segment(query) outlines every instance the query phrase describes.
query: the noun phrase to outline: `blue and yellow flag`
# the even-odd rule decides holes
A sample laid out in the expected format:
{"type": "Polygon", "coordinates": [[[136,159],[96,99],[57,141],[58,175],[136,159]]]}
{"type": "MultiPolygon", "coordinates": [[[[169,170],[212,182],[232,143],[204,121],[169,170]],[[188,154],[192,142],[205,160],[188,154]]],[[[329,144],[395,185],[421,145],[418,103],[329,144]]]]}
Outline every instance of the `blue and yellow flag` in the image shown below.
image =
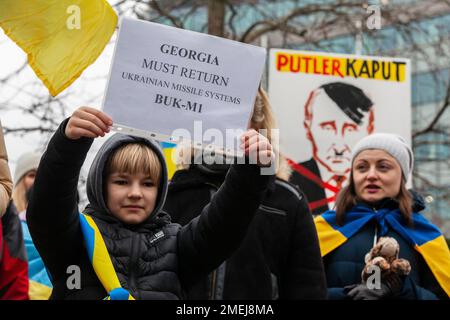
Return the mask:
{"type": "Polygon", "coordinates": [[[29,64],[37,75],[44,83],[49,90],[52,96],[56,96],[78,78],[85,69],[96,60],[108,42],[114,31],[117,23],[117,16],[110,5],[104,0],[0,0],[0,26],[11,39],[27,53],[29,64]]]}
{"type": "Polygon", "coordinates": [[[164,155],[167,168],[168,172],[168,179],[171,180],[171,179],[174,174],[176,170],[176,165],[174,161],[173,152],[176,152],[176,144],[164,142],[161,142],[160,144],[163,150],[164,155]]]}
{"type": "Polygon", "coordinates": [[[102,236],[92,217],[84,214],[80,214],[80,220],[81,228],[89,258],[96,274],[103,286],[108,293],[108,295],[104,300],[135,300],[128,291],[121,287],[121,285],[116,273],[102,236]]]}
{"type": "Polygon", "coordinates": [[[48,300],[51,295],[53,286],[52,285],[49,275],[41,257],[40,256],[34,244],[26,222],[22,220],[21,222],[24,239],[24,242],[27,254],[28,262],[29,290],[29,294],[30,300],[48,300]]]}
{"type": "Polygon", "coordinates": [[[427,264],[438,282],[450,298],[450,252],[444,237],[438,228],[429,222],[420,213],[413,213],[413,227],[404,226],[401,222],[403,218],[399,210],[381,209],[376,212],[362,205],[358,205],[345,214],[345,222],[342,227],[337,224],[335,211],[328,211],[314,219],[319,239],[322,257],[333,251],[344,243],[361,229],[369,221],[376,220],[381,227],[381,235],[387,234],[388,226],[395,230],[404,239],[421,254],[427,264]]]}

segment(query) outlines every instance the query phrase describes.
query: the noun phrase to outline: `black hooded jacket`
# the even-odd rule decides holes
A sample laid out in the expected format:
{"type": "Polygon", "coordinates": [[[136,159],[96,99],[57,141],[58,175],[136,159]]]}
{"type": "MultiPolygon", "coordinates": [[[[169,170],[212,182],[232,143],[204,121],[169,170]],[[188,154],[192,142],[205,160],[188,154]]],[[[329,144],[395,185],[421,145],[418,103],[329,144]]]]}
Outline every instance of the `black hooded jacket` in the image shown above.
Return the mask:
{"type": "MultiPolygon", "coordinates": [[[[287,182],[277,179],[270,183],[269,189],[260,206],[239,249],[223,264],[207,277],[205,277],[188,292],[188,299],[265,299],[324,299],[326,295],[326,281],[315,227],[304,195],[287,182]]],[[[169,184],[168,200],[165,207],[175,222],[185,225],[200,214],[225,179],[226,168],[211,171],[211,166],[191,165],[190,169],[177,171],[169,184]]]]}
{"type": "MultiPolygon", "coordinates": [[[[156,144],[146,139],[116,134],[105,142],[97,154],[88,176],[87,191],[90,203],[84,212],[94,219],[102,235],[122,287],[129,291],[135,299],[183,299],[183,292],[201,277],[213,270],[238,247],[272,177],[260,175],[259,167],[250,165],[232,166],[225,183],[200,217],[183,227],[170,222],[170,217],[162,211],[167,191],[167,172],[161,150],[156,144]],[[104,199],[104,168],[109,156],[121,145],[135,142],[146,144],[158,155],[163,168],[155,209],[147,220],[137,225],[126,225],[110,214],[104,199]]],[[[83,243],[77,204],[77,186],[80,170],[93,139],[85,138],[70,141],[64,133],[68,120],[64,120],[52,138],[38,168],[32,196],[27,211],[28,223],[33,240],[51,276],[54,285],[52,299],[103,299],[107,294],[94,271],[83,243]],[[81,273],[81,284],[78,289],[73,286],[73,272],[70,266],[79,266],[81,273]]]]}

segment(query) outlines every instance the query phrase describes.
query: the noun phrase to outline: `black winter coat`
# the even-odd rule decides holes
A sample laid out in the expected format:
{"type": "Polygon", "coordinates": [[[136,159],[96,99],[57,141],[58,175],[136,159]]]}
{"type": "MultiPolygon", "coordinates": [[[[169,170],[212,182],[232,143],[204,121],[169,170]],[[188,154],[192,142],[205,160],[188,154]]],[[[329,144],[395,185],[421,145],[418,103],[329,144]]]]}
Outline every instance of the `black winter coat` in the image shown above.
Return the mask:
{"type": "MultiPolygon", "coordinates": [[[[188,294],[188,299],[324,299],[326,295],[326,287],[324,271],[316,232],[312,217],[303,194],[287,182],[278,179],[269,185],[269,189],[250,226],[244,241],[234,254],[208,277],[204,277],[188,294]]],[[[168,200],[164,207],[171,215],[173,221],[185,225],[200,215],[223,181],[226,173],[207,173],[202,166],[191,165],[191,169],[177,171],[169,184],[168,200]]]]}
{"type": "MultiPolygon", "coordinates": [[[[258,167],[247,165],[234,166],[228,175],[225,183],[217,195],[205,209],[202,215],[184,227],[171,223],[168,215],[161,211],[167,190],[167,172],[161,150],[149,140],[116,134],[103,144],[92,164],[87,183],[87,189],[90,205],[85,209],[85,213],[92,216],[103,237],[121,285],[137,299],[178,299],[183,297],[183,291],[200,277],[207,274],[229,256],[238,246],[245,234],[249,223],[259,205],[271,176],[260,176],[258,167]],[[105,163],[113,151],[124,143],[136,142],[148,145],[157,155],[164,168],[155,209],[148,219],[139,225],[125,225],[110,214],[103,196],[105,163]]],[[[93,139],[69,140],[64,133],[67,119],[58,129],[52,138],[38,168],[34,186],[27,213],[29,228],[35,244],[52,278],[54,288],[51,299],[103,299],[107,294],[94,272],[83,244],[77,205],[77,186],[80,170],[93,139]],[[72,264],[81,268],[81,289],[69,289],[67,281],[72,274],[68,269],[72,264]]]]}

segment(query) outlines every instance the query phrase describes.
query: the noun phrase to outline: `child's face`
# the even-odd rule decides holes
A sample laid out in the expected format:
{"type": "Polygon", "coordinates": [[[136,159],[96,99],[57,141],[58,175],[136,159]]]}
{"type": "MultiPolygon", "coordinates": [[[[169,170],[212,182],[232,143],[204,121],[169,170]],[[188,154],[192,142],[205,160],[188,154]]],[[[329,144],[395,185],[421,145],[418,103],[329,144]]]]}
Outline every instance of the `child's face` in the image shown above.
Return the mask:
{"type": "Polygon", "coordinates": [[[138,224],[146,220],[154,209],[158,191],[157,185],[155,183],[147,174],[142,173],[138,174],[116,173],[111,173],[107,179],[107,206],[113,215],[126,224],[138,224]]]}

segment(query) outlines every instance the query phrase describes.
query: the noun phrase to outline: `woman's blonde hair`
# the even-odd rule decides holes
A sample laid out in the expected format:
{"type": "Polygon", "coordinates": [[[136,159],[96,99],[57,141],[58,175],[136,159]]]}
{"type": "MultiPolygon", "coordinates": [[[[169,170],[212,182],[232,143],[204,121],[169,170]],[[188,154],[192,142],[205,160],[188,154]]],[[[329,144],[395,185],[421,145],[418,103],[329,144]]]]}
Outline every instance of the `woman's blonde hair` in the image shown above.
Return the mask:
{"type": "Polygon", "coordinates": [[[266,129],[261,132],[272,144],[272,134],[271,130],[276,128],[276,122],[273,114],[268,96],[264,90],[260,85],[255,101],[253,111],[251,119],[251,127],[256,130],[266,129]]]}
{"type": "Polygon", "coordinates": [[[27,175],[25,173],[20,179],[14,186],[12,194],[12,198],[13,202],[19,213],[27,209],[28,204],[28,200],[26,194],[27,192],[25,184],[25,179],[23,178],[27,175]]]}
{"type": "MultiPolygon", "coordinates": [[[[272,129],[276,129],[276,122],[273,114],[268,96],[264,89],[260,86],[255,100],[253,112],[250,121],[250,126],[266,137],[272,145],[275,150],[274,151],[279,154],[278,165],[276,172],[277,177],[283,180],[288,181],[292,171],[287,162],[286,158],[277,152],[278,150],[278,146],[274,144],[272,133],[272,129]]],[[[177,170],[183,170],[188,169],[194,157],[200,150],[193,148],[190,144],[180,143],[177,147],[175,154],[175,162],[177,170]]]]}
{"type": "Polygon", "coordinates": [[[109,175],[113,173],[126,173],[131,174],[148,173],[155,185],[159,185],[161,174],[161,164],[159,159],[155,152],[145,145],[140,143],[130,143],[122,146],[115,150],[108,160],[106,166],[106,175],[109,175]]]}
{"type": "MultiPolygon", "coordinates": [[[[358,203],[358,198],[355,189],[353,175],[350,171],[349,183],[350,184],[343,188],[339,192],[335,204],[336,218],[338,225],[343,225],[345,218],[345,213],[358,203]]],[[[411,193],[407,189],[405,184],[403,180],[402,180],[399,192],[395,198],[396,201],[398,202],[400,211],[405,220],[407,225],[412,225],[413,202],[411,193]]]]}

